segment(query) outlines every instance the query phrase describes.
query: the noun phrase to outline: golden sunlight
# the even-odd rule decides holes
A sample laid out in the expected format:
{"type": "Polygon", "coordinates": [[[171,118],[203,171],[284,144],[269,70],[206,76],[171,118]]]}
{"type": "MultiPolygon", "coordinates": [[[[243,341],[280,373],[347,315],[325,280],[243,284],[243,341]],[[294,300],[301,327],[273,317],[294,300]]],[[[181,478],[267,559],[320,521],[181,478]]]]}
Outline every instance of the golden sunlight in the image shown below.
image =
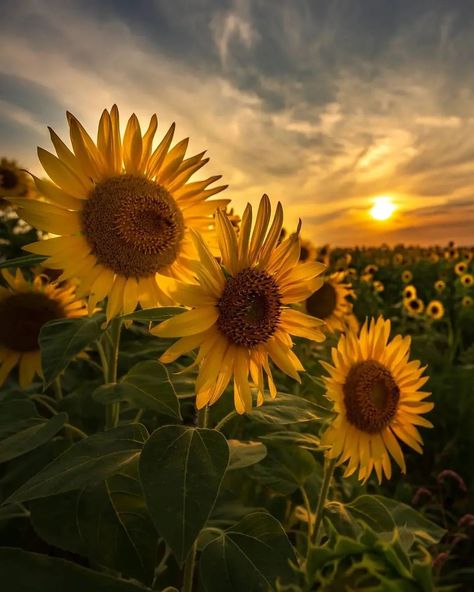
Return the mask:
{"type": "Polygon", "coordinates": [[[373,207],[370,210],[370,215],[375,219],[381,221],[387,220],[392,215],[395,210],[395,206],[391,200],[391,198],[387,196],[380,196],[375,198],[373,207]]]}

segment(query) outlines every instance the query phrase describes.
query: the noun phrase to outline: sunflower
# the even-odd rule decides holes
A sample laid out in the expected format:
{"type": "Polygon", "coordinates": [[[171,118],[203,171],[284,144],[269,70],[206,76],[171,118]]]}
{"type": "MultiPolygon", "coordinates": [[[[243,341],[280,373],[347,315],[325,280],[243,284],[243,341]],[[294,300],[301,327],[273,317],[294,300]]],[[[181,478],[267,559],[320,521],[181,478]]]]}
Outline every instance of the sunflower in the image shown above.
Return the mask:
{"type": "Polygon", "coordinates": [[[184,353],[200,348],[195,364],[200,366],[195,386],[197,407],[201,408],[218,400],[233,376],[235,407],[238,413],[249,412],[252,407],[251,381],[257,390],[257,405],[263,402],[265,374],[271,396],[275,397],[277,393],[269,363],[270,358],[283,373],[300,382],[299,373],[305,369],[292,350],[292,335],[323,342],[322,321],[287,307],[287,305],[302,301],[324,284],[318,277],[324,270],[324,265],[317,262],[298,263],[300,253],[299,230],[277,246],[283,219],[282,207],[279,203],[270,226],[270,201],[266,195],[261,200],[252,233],[252,207],[247,204],[238,236],[227,217],[219,210],[217,214],[217,232],[222,265],[218,265],[199,233],[192,233],[200,256],[200,265],[196,271],[199,285],[183,285],[177,281],[175,299],[192,309],[162,323],[150,331],[154,334],[163,337],[181,337],[159,359],[168,364],[184,353]]]}
{"type": "Polygon", "coordinates": [[[336,349],[332,349],[333,365],[321,362],[330,376],[324,377],[328,397],[334,402],[335,419],[323,435],[321,443],[330,447],[327,453],[329,458],[338,459],[338,465],[348,461],[344,476],[349,476],[359,469],[358,478],[366,481],[374,469],[380,483],[383,472],[388,480],[391,476],[391,455],[399,466],[403,474],[407,471],[399,439],[418,452],[422,452],[422,440],[416,426],[432,427],[431,423],[420,416],[433,408],[433,403],[423,401],[430,393],[418,391],[429,379],[421,376],[425,369],[418,360],[409,362],[410,337],[397,336],[389,342],[390,322],[380,317],[377,321],[365,322],[358,337],[354,331],[341,336],[336,349]]]}
{"type": "Polygon", "coordinates": [[[337,272],[332,274],[324,280],[322,287],[307,298],[303,305],[306,313],[316,318],[323,320],[328,331],[332,333],[345,330],[346,322],[348,318],[352,313],[353,304],[347,299],[350,297],[355,298],[355,293],[350,283],[344,283],[346,275],[344,272],[337,272]]]}
{"type": "Polygon", "coordinates": [[[374,290],[379,293],[384,291],[384,285],[381,281],[377,280],[373,283],[374,290]]]}
{"type": "Polygon", "coordinates": [[[473,303],[474,302],[472,297],[467,295],[463,297],[461,303],[464,308],[468,308],[472,307],[473,303]]]}
{"type": "Polygon", "coordinates": [[[444,258],[450,261],[453,261],[457,259],[459,254],[457,250],[457,249],[450,247],[451,248],[447,248],[444,252],[444,258]]]}
{"type": "Polygon", "coordinates": [[[426,308],[426,315],[433,320],[437,320],[441,319],[444,315],[444,307],[441,301],[437,300],[434,300],[429,302],[426,308]]]}
{"type": "Polygon", "coordinates": [[[330,246],[331,245],[327,244],[317,249],[316,260],[317,261],[324,264],[325,266],[329,267],[330,261],[330,246]]]}
{"type": "Polygon", "coordinates": [[[456,274],[460,276],[461,276],[466,272],[467,268],[467,264],[465,261],[461,261],[457,263],[456,264],[454,268],[456,274]]]}
{"type": "Polygon", "coordinates": [[[474,282],[474,278],[472,274],[466,273],[468,274],[463,274],[460,279],[463,286],[468,287],[472,286],[474,282]]]}
{"type": "Polygon", "coordinates": [[[29,245],[26,250],[50,257],[44,264],[51,268],[64,270],[60,279],[77,278],[81,295],[89,294],[89,310],[108,295],[107,320],[123,312],[132,312],[139,302],[143,308],[172,303],[167,293],[171,278],[192,279],[191,266],[195,254],[189,232],[192,227],[206,233],[216,207],[225,206],[229,200],[206,201],[209,197],[223,190],[225,186],[210,187],[219,177],[215,176],[201,181],[187,183],[191,176],[209,161],[201,153],[185,159],[188,139],[182,140],[170,149],[175,129],[174,123],[153,152],[152,143],[157,127],[157,117],[153,115],[146,133],[142,134],[137,117],[133,114],[128,121],[122,141],[120,132],[118,108],[114,106],[109,112],[105,109],[99,122],[97,146],[76,118],[68,114],[72,152],[51,129],[50,132],[58,157],[40,148],[38,152],[40,161],[53,182],[35,178],[36,186],[48,203],[16,199],[24,218],[34,226],[61,236],[29,245]]]}
{"type": "Polygon", "coordinates": [[[16,161],[3,158],[0,161],[0,206],[8,205],[9,202],[8,197],[30,197],[33,192],[32,189],[32,184],[27,174],[17,166],[16,161]]]}
{"type": "Polygon", "coordinates": [[[6,270],[2,270],[2,274],[8,285],[8,289],[0,286],[0,385],[2,385],[8,375],[15,365],[19,364],[19,384],[23,388],[29,385],[36,374],[41,375],[41,365],[38,338],[42,326],[50,320],[68,317],[78,317],[87,314],[86,304],[75,297],[75,287],[70,285],[58,286],[52,283],[43,275],[35,275],[32,282],[27,282],[19,268],[14,275],[6,270]]]}
{"type": "Polygon", "coordinates": [[[396,265],[400,265],[402,264],[404,259],[402,254],[400,253],[395,253],[395,254],[393,257],[393,263],[396,265]]]}
{"type": "Polygon", "coordinates": [[[442,280],[437,280],[434,285],[435,289],[438,293],[440,293],[444,291],[446,287],[446,283],[442,280]]]}
{"type": "Polygon", "coordinates": [[[423,313],[424,309],[424,302],[419,298],[415,297],[413,298],[404,300],[404,305],[406,309],[410,316],[416,316],[423,313]]]}
{"type": "Polygon", "coordinates": [[[317,254],[318,256],[318,251],[316,247],[308,240],[300,239],[300,262],[312,261],[316,260],[317,254]]]}
{"type": "Polygon", "coordinates": [[[378,270],[378,266],[374,264],[368,264],[364,269],[364,273],[367,274],[374,275],[378,270]]]}
{"type": "Polygon", "coordinates": [[[417,297],[417,294],[416,287],[412,285],[406,285],[403,291],[403,298],[406,300],[410,300],[417,297]]]}
{"type": "Polygon", "coordinates": [[[401,277],[403,282],[405,283],[409,283],[413,278],[413,275],[411,271],[409,270],[404,270],[402,273],[401,277]]]}

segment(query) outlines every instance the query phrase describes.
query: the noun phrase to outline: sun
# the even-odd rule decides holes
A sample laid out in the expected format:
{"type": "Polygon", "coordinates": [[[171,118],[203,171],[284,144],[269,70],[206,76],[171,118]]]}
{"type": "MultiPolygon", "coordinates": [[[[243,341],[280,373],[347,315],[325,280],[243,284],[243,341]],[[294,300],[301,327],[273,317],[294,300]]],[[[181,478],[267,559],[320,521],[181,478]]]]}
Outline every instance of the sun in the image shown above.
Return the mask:
{"type": "Polygon", "coordinates": [[[370,215],[375,219],[381,221],[387,220],[392,215],[395,210],[395,206],[392,202],[390,197],[386,196],[380,196],[375,198],[373,207],[370,210],[370,215]]]}

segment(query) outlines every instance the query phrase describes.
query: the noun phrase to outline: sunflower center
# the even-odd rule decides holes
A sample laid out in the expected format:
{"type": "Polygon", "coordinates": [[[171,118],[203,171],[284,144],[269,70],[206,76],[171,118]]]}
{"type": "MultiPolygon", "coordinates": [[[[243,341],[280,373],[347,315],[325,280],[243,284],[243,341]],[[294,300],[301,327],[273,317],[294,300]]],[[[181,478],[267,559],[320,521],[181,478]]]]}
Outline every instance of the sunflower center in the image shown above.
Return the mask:
{"type": "Polygon", "coordinates": [[[248,268],[241,271],[234,277],[228,278],[220,300],[218,304],[219,314],[217,324],[222,333],[233,343],[247,347],[252,347],[267,341],[273,334],[277,327],[281,310],[281,298],[277,284],[273,277],[263,271],[248,268]]]}
{"type": "Polygon", "coordinates": [[[300,255],[299,260],[303,262],[307,260],[309,257],[309,251],[306,247],[302,246],[301,245],[300,251],[300,255]]]}
{"type": "Polygon", "coordinates": [[[82,213],[82,225],[84,234],[98,261],[118,274],[128,277],[140,277],[154,274],[164,267],[174,262],[178,255],[185,228],[182,214],[173,197],[163,187],[144,177],[133,175],[121,175],[106,180],[96,185],[90,194],[82,213]]]}
{"type": "Polygon", "coordinates": [[[60,304],[42,293],[36,292],[29,292],[9,295],[0,302],[0,345],[17,352],[27,352],[39,350],[38,337],[42,326],[49,321],[64,317],[64,312],[60,304]]]}
{"type": "Polygon", "coordinates": [[[367,360],[354,365],[351,369],[343,386],[344,402],[348,421],[357,428],[367,433],[377,433],[390,423],[396,412],[400,395],[399,388],[389,370],[377,361],[367,360]]]}
{"type": "Polygon", "coordinates": [[[18,182],[18,178],[16,174],[12,170],[2,167],[0,170],[0,186],[5,189],[11,189],[16,186],[18,182]]]}
{"type": "Polygon", "coordinates": [[[415,311],[420,309],[420,304],[418,300],[411,300],[409,303],[410,308],[415,311]]]}
{"type": "Polygon", "coordinates": [[[311,295],[306,301],[307,312],[313,316],[320,319],[326,319],[331,315],[336,307],[337,301],[337,296],[336,289],[330,283],[325,282],[322,287],[311,295]]]}

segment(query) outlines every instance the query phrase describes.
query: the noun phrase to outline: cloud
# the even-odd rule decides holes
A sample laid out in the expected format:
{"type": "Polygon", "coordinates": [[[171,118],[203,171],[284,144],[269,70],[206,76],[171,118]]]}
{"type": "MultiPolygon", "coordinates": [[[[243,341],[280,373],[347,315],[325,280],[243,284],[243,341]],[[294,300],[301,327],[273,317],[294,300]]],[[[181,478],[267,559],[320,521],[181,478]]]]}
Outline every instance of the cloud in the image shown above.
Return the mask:
{"type": "Polygon", "coordinates": [[[229,193],[238,211],[265,192],[285,205],[286,225],[291,229],[302,216],[304,234],[318,242],[345,244],[407,240],[432,241],[435,227],[439,242],[466,235],[466,216],[473,206],[466,200],[474,194],[474,91],[474,73],[468,65],[474,55],[473,17],[463,4],[384,2],[272,3],[271,10],[263,4],[243,1],[223,2],[204,0],[195,3],[143,3],[147,11],[133,10],[125,3],[86,3],[52,0],[46,4],[34,1],[10,4],[8,22],[2,23],[3,50],[0,56],[0,80],[8,80],[8,90],[0,92],[0,120],[2,148],[38,173],[34,144],[49,145],[46,124],[66,134],[64,111],[69,108],[93,131],[103,108],[117,101],[124,117],[134,110],[145,126],[151,113],[157,111],[162,132],[176,119],[178,135],[190,135],[193,152],[208,147],[211,160],[205,174],[222,173],[231,186],[229,193]],[[374,195],[391,194],[400,208],[391,224],[374,223],[367,215],[374,195]]]}

